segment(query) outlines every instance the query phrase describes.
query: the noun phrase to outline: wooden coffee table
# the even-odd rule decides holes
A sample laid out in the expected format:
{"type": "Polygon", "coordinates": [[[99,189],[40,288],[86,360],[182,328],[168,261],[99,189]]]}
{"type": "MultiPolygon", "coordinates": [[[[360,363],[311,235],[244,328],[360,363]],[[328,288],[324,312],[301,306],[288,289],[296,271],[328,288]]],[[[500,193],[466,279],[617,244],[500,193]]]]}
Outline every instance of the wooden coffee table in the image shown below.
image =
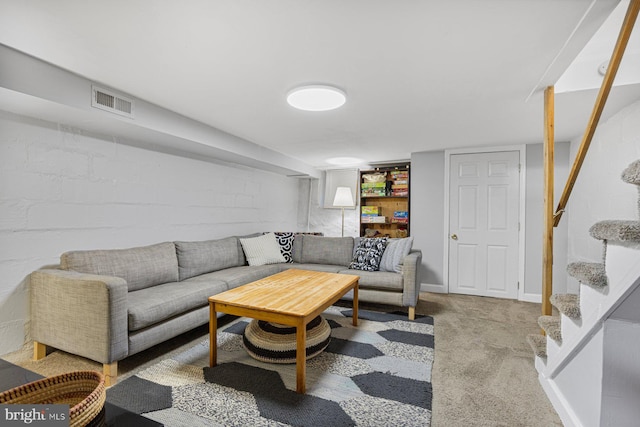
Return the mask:
{"type": "Polygon", "coordinates": [[[353,288],[353,325],[357,327],[358,317],[358,276],[293,269],[285,271],[216,295],[208,298],[210,309],[210,367],[217,366],[217,312],[252,318],[296,327],[296,389],[298,393],[305,393],[306,363],[306,325],[353,288]]]}

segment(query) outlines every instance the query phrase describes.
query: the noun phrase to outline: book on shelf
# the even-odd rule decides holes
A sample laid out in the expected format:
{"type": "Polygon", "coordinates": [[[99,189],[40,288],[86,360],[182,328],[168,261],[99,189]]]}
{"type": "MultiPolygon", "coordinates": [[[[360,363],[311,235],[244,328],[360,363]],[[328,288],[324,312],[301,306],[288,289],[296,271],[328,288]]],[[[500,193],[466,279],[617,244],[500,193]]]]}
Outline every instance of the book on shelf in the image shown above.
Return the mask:
{"type": "Polygon", "coordinates": [[[365,182],[361,183],[361,188],[385,188],[386,186],[386,182],[365,182]]]}
{"type": "Polygon", "coordinates": [[[392,184],[391,186],[392,190],[399,189],[407,189],[408,191],[408,184],[392,184]]]}
{"type": "Polygon", "coordinates": [[[397,190],[393,190],[391,194],[392,196],[399,197],[408,197],[409,193],[407,190],[408,189],[399,189],[397,190]]]}
{"type": "Polygon", "coordinates": [[[408,218],[408,211],[394,211],[394,213],[393,217],[396,218],[408,218]]]}

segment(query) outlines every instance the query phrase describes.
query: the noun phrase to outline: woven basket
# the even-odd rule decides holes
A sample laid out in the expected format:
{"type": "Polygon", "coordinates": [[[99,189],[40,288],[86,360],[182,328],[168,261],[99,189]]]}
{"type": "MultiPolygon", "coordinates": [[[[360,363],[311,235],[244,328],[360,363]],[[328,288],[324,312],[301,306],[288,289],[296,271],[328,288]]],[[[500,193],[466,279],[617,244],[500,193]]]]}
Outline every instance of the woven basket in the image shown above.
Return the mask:
{"type": "Polygon", "coordinates": [[[70,427],[87,425],[100,414],[103,409],[106,398],[105,377],[97,371],[75,371],[35,381],[0,393],[0,404],[66,404],[70,406],[69,417],[70,427]]]}

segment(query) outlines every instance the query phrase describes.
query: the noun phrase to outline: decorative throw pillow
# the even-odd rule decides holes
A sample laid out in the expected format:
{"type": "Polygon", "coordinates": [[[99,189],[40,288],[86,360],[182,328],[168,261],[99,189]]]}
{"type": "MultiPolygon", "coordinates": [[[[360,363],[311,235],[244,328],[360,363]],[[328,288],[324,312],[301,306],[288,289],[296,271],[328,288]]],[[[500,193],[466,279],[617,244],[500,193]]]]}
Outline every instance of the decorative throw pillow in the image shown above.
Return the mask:
{"type": "Polygon", "coordinates": [[[280,248],[280,250],[287,263],[293,263],[292,253],[293,245],[295,234],[291,232],[274,232],[275,236],[280,248]]]}
{"type": "Polygon", "coordinates": [[[286,261],[280,250],[280,247],[277,241],[274,233],[268,233],[257,237],[244,239],[243,238],[239,239],[241,243],[244,253],[250,266],[256,266],[268,264],[285,263],[286,261]]]}
{"type": "Polygon", "coordinates": [[[402,273],[402,264],[404,259],[412,249],[413,237],[408,237],[406,238],[393,238],[389,240],[381,259],[380,267],[380,271],[393,272],[402,273]]]}
{"type": "Polygon", "coordinates": [[[362,238],[359,243],[354,256],[353,260],[350,265],[349,268],[357,270],[368,271],[378,271],[380,266],[380,262],[388,242],[388,237],[383,237],[381,238],[362,238]]]}

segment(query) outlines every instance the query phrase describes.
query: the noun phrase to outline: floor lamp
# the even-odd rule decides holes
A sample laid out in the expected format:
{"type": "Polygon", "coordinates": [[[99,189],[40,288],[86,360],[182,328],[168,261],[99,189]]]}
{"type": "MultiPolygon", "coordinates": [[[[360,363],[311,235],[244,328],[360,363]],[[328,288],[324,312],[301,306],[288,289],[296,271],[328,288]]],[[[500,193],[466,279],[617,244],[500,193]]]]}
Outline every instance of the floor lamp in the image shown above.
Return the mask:
{"type": "Polygon", "coordinates": [[[355,206],[352,193],[350,187],[337,187],[333,203],[333,207],[340,207],[342,211],[342,237],[344,237],[344,207],[353,207],[355,206]]]}

